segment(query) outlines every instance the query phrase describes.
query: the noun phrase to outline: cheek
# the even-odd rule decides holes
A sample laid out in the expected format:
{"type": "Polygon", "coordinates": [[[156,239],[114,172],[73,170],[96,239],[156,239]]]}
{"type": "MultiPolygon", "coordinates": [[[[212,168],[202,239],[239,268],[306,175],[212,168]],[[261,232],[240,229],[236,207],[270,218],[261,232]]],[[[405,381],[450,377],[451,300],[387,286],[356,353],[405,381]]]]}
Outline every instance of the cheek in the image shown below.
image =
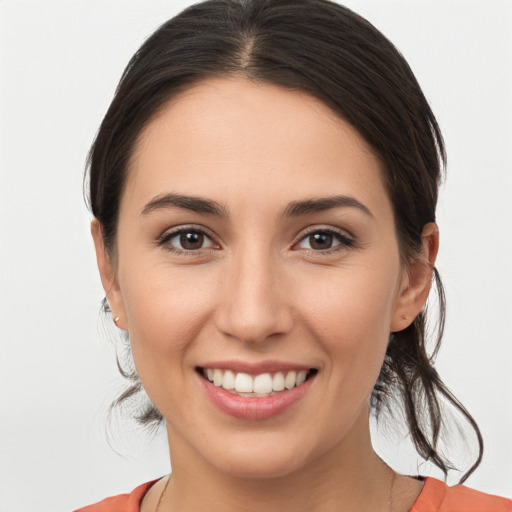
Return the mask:
{"type": "Polygon", "coordinates": [[[361,329],[361,333],[371,330],[389,331],[391,318],[396,300],[399,276],[398,267],[389,265],[380,272],[371,266],[355,268],[332,269],[329,276],[322,279],[315,279],[315,286],[308,286],[302,292],[301,302],[316,316],[323,318],[318,327],[333,328],[342,332],[349,330],[354,333],[361,329]]]}
{"type": "MultiPolygon", "coordinates": [[[[191,357],[194,352],[193,347],[198,339],[211,310],[211,283],[205,282],[203,273],[191,267],[174,271],[167,266],[156,265],[149,269],[124,274],[129,278],[121,284],[128,324],[128,328],[133,359],[137,373],[151,401],[167,420],[176,416],[176,411],[182,411],[183,404],[192,403],[194,399],[190,394],[190,377],[194,362],[191,357]]],[[[180,417],[187,418],[184,412],[180,417]]],[[[192,424],[185,428],[193,428],[192,424]]]]}
{"type": "Polygon", "coordinates": [[[389,338],[391,316],[397,281],[391,276],[399,276],[391,267],[388,274],[374,271],[373,267],[366,268],[336,269],[337,278],[333,276],[328,280],[322,281],[323,286],[315,288],[315,294],[306,293],[298,299],[307,307],[306,320],[310,336],[314,338],[326,357],[323,379],[326,387],[321,416],[328,418],[325,434],[326,442],[340,440],[351,428],[354,422],[367,407],[368,400],[380,372],[389,338]]]}
{"type": "Polygon", "coordinates": [[[120,281],[127,318],[134,360],[138,368],[150,360],[153,364],[187,363],[180,355],[193,343],[209,315],[211,308],[211,285],[201,269],[190,267],[174,271],[166,265],[156,265],[146,271],[131,272],[127,271],[125,275],[130,277],[125,281],[120,281]]]}
{"type": "Polygon", "coordinates": [[[395,264],[391,261],[386,264],[337,269],[330,269],[330,278],[316,279],[317,286],[304,287],[301,292],[296,293],[310,331],[322,346],[329,358],[333,372],[343,378],[349,375],[378,375],[383,360],[389,337],[391,321],[397,294],[397,285],[400,275],[398,257],[395,264]],[[338,372],[334,369],[341,366],[343,370],[338,372]]]}

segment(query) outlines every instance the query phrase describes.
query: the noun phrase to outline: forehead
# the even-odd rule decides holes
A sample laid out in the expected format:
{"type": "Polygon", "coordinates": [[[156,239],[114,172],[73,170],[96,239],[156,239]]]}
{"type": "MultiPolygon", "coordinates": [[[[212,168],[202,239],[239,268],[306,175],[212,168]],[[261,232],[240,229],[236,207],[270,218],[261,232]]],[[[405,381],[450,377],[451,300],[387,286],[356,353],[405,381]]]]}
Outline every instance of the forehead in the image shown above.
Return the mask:
{"type": "Polygon", "coordinates": [[[165,104],[140,134],[129,168],[129,177],[124,195],[132,200],[143,201],[164,192],[192,193],[214,198],[222,203],[242,197],[247,192],[251,197],[275,195],[293,200],[300,196],[324,195],[328,193],[357,193],[368,201],[378,199],[387,201],[380,161],[357,131],[322,102],[306,93],[238,78],[216,78],[201,82],[181,93],[165,104]]]}

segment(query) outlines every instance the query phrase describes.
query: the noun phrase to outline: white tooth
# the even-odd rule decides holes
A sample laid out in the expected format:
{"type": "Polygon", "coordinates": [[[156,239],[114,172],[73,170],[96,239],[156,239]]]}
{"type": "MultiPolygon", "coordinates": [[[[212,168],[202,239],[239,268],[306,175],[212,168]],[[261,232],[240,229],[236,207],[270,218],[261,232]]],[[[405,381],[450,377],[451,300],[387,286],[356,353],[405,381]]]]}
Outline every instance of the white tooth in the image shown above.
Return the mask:
{"type": "Polygon", "coordinates": [[[243,373],[237,373],[235,380],[235,390],[238,392],[253,392],[253,379],[250,375],[243,373]]]}
{"type": "Polygon", "coordinates": [[[285,381],[284,376],[282,372],[277,372],[274,376],[272,383],[272,387],[273,391],[280,391],[284,390],[285,386],[285,381]]]}
{"type": "Polygon", "coordinates": [[[233,372],[229,370],[225,370],[222,385],[222,387],[227,390],[230,390],[235,388],[235,376],[233,372]]]}
{"type": "Polygon", "coordinates": [[[298,386],[302,384],[306,379],[307,374],[307,370],[303,370],[299,372],[298,371],[296,385],[298,386]]]}
{"type": "Polygon", "coordinates": [[[214,369],[213,374],[213,382],[215,386],[221,386],[223,382],[223,374],[222,370],[218,369],[214,369]]]}
{"type": "Polygon", "coordinates": [[[209,368],[207,369],[206,370],[208,380],[213,381],[213,369],[209,368]]]}
{"type": "Polygon", "coordinates": [[[254,382],[254,392],[256,393],[263,394],[272,393],[272,378],[269,373],[265,373],[259,375],[255,377],[254,382]]]}
{"type": "Polygon", "coordinates": [[[287,373],[285,380],[285,386],[287,389],[291,389],[296,386],[295,385],[296,381],[296,377],[297,375],[295,371],[291,371],[287,373]]]}

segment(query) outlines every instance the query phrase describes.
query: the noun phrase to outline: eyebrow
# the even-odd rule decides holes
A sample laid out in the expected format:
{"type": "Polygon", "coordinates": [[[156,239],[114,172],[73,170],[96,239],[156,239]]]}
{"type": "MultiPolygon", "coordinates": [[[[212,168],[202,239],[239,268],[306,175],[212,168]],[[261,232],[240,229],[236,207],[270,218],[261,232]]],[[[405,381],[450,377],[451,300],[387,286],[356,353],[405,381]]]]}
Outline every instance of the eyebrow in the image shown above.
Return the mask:
{"type": "MultiPolygon", "coordinates": [[[[142,214],[146,215],[158,210],[177,208],[183,209],[199,213],[205,213],[224,218],[228,216],[228,211],[224,206],[215,201],[195,196],[191,196],[172,193],[157,196],[145,205],[142,214]]],[[[349,196],[340,195],[326,197],[306,199],[289,203],[284,212],[284,216],[295,217],[324,211],[336,208],[354,208],[358,209],[367,215],[373,217],[372,213],[366,206],[356,199],[349,196]]]]}
{"type": "Polygon", "coordinates": [[[204,213],[222,217],[227,217],[227,211],[225,207],[214,201],[194,196],[183,195],[172,193],[159,195],[146,204],[142,212],[143,216],[158,210],[174,208],[178,208],[200,213],[204,213]]]}
{"type": "Polygon", "coordinates": [[[289,204],[285,211],[285,216],[290,216],[294,217],[328,210],[341,207],[346,208],[354,208],[358,209],[367,215],[373,218],[373,215],[368,207],[353,197],[341,195],[326,197],[314,198],[298,201],[294,201],[289,204]]]}

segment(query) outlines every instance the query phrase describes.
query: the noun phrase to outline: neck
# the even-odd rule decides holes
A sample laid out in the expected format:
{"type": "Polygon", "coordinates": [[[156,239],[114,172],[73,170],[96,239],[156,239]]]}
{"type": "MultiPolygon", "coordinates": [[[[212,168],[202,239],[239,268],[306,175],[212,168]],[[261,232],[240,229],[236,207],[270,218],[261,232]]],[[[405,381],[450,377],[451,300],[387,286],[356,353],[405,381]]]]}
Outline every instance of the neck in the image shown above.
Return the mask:
{"type": "Polygon", "coordinates": [[[357,421],[351,430],[338,445],[301,468],[285,475],[269,478],[249,478],[233,475],[219,469],[205,460],[174,433],[169,430],[169,444],[172,448],[172,464],[174,468],[159,508],[159,512],[176,511],[188,512],[207,509],[211,512],[281,512],[285,510],[312,512],[386,510],[394,473],[377,455],[372,448],[366,411],[357,421]]]}

